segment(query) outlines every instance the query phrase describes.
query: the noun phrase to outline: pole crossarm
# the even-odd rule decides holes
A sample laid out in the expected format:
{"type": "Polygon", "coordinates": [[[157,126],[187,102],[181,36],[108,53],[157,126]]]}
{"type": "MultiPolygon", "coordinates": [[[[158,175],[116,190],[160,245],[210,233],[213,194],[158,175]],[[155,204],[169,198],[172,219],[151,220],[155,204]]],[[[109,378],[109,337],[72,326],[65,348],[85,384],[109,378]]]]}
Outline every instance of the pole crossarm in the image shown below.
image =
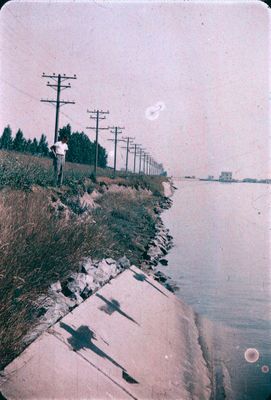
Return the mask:
{"type": "Polygon", "coordinates": [[[52,88],[52,89],[56,90],[57,94],[56,100],[42,99],[39,101],[46,103],[52,103],[56,105],[55,131],[54,137],[54,141],[56,142],[58,138],[59,115],[59,107],[68,104],[75,104],[75,102],[73,101],[68,101],[60,100],[60,96],[61,90],[63,90],[71,87],[70,83],[67,85],[63,85],[62,82],[71,79],[77,79],[76,75],[70,76],[65,75],[67,74],[60,75],[62,74],[47,74],[43,73],[41,78],[46,78],[53,79],[54,83],[47,82],[47,86],[52,88]]]}
{"type": "MultiPolygon", "coordinates": [[[[75,102],[73,101],[59,101],[58,103],[63,105],[66,104],[75,104],[75,102]]],[[[43,102],[56,103],[57,103],[57,100],[48,100],[42,99],[39,101],[43,102]]]]}
{"type": "MultiPolygon", "coordinates": [[[[99,130],[107,130],[110,128],[108,127],[99,127],[99,130]]],[[[96,127],[86,127],[86,129],[94,129],[95,131],[96,127]]]]}
{"type": "MultiPolygon", "coordinates": [[[[56,88],[59,86],[56,84],[51,84],[48,82],[46,86],[56,88]]],[[[60,88],[63,89],[67,88],[71,88],[71,87],[70,83],[69,85],[60,85],[60,88]]]]}

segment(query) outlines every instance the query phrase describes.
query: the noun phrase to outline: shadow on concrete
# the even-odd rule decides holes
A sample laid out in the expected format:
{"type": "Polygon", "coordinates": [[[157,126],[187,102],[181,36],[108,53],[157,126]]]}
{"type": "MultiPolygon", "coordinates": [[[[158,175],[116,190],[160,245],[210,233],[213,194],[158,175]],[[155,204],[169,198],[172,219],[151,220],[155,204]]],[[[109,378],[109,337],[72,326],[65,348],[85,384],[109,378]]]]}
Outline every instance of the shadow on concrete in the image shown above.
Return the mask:
{"type": "Polygon", "coordinates": [[[122,371],[122,375],[123,379],[125,379],[128,383],[133,384],[138,384],[139,382],[137,381],[132,377],[125,371],[122,371]]]}
{"type": "MultiPolygon", "coordinates": [[[[75,330],[70,326],[60,321],[60,327],[66,330],[71,336],[67,341],[71,346],[74,351],[78,351],[82,349],[89,349],[99,356],[106,359],[116,366],[122,370],[122,378],[126,381],[131,384],[138,384],[139,382],[135,380],[132,376],[127,373],[126,369],[119,364],[112,358],[103,351],[93,343],[93,340],[97,340],[95,334],[88,326],[82,325],[76,330],[75,330]]],[[[134,398],[129,392],[128,394],[134,398]]]]}
{"type": "Polygon", "coordinates": [[[141,274],[136,272],[130,268],[129,270],[132,272],[133,272],[134,275],[133,275],[136,280],[141,282],[145,282],[147,283],[162,294],[167,297],[169,297],[166,294],[157,287],[150,282],[144,274],[141,274]]]}
{"type": "Polygon", "coordinates": [[[60,322],[60,327],[64,329],[72,336],[67,340],[75,352],[83,349],[88,349],[92,351],[99,356],[106,359],[119,368],[126,370],[112,358],[103,351],[92,342],[95,340],[97,340],[94,331],[90,330],[88,326],[81,325],[77,330],[75,330],[67,324],[60,322]]]}
{"type": "Polygon", "coordinates": [[[115,312],[117,312],[139,326],[138,322],[136,321],[131,317],[123,311],[122,311],[120,307],[120,303],[115,299],[108,300],[104,297],[98,293],[95,295],[105,302],[105,305],[101,306],[99,309],[109,315],[111,315],[115,312]]]}

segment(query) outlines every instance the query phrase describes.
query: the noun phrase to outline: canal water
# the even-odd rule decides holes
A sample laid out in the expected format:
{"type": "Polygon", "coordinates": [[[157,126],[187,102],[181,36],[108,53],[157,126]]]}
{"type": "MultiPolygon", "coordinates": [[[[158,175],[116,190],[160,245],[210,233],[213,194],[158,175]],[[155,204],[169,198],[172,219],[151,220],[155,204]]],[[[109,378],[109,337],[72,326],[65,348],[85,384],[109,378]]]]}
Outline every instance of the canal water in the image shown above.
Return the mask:
{"type": "MultiPolygon", "coordinates": [[[[266,400],[271,394],[271,284],[270,276],[271,261],[271,186],[265,184],[227,183],[184,180],[174,182],[178,188],[173,197],[173,206],[163,214],[163,220],[174,238],[174,247],[167,256],[168,266],[159,268],[171,277],[179,286],[177,296],[193,307],[203,320],[210,321],[206,326],[212,326],[208,333],[211,342],[209,350],[218,369],[223,372],[227,398],[239,400],[266,400]],[[258,361],[251,363],[246,360],[245,353],[248,348],[255,348],[259,354],[258,361]]],[[[216,399],[223,398],[223,389],[218,387],[216,399]]]]}

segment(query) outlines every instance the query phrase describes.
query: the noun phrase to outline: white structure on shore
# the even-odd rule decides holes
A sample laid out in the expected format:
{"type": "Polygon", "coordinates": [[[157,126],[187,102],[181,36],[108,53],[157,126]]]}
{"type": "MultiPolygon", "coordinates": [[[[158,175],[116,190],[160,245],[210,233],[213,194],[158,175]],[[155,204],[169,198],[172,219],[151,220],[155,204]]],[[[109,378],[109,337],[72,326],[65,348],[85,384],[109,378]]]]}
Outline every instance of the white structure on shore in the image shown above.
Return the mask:
{"type": "Polygon", "coordinates": [[[232,180],[232,172],[227,172],[223,171],[223,173],[222,171],[219,177],[219,180],[225,182],[231,182],[232,180]]]}

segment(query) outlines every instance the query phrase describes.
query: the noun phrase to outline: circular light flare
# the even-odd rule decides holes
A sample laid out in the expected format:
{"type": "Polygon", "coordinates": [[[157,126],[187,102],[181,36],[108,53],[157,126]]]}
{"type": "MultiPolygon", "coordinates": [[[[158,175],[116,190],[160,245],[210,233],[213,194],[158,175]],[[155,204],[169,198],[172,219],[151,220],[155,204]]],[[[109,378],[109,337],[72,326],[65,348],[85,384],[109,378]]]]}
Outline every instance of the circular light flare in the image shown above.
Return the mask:
{"type": "Polygon", "coordinates": [[[266,374],[269,372],[269,366],[268,365],[264,365],[261,367],[261,371],[266,374]]]}
{"type": "Polygon", "coordinates": [[[260,355],[259,354],[258,350],[254,348],[249,348],[245,350],[244,356],[245,360],[249,363],[254,363],[258,361],[260,355]]]}

